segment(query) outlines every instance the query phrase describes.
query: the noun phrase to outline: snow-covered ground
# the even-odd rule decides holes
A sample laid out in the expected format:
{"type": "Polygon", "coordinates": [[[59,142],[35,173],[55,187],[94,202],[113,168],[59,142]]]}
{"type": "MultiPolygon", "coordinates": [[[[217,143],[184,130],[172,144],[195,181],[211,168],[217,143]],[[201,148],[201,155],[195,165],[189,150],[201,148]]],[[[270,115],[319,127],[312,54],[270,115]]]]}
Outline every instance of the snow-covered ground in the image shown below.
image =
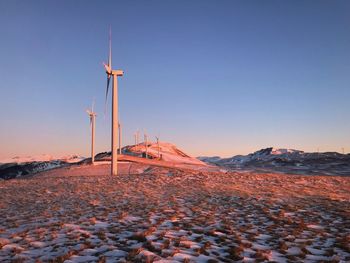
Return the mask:
{"type": "Polygon", "coordinates": [[[66,167],[49,171],[27,178],[0,181],[0,262],[208,262],[254,262],[258,261],[293,262],[350,262],[350,177],[285,175],[277,174],[231,173],[154,166],[150,164],[122,162],[119,166],[119,177],[108,177],[110,166],[105,164],[94,166],[86,165],[66,167]]]}

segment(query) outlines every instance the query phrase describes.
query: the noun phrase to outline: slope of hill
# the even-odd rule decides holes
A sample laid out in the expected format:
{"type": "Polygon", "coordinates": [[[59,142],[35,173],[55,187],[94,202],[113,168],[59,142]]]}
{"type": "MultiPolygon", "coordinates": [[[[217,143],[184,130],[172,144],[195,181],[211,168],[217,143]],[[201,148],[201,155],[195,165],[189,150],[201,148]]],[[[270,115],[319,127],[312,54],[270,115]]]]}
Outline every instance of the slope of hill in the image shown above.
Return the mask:
{"type": "MultiPolygon", "coordinates": [[[[154,159],[159,158],[164,161],[175,163],[194,164],[201,165],[205,165],[205,163],[198,159],[190,156],[179,149],[173,144],[165,142],[160,142],[158,150],[158,144],[150,142],[147,146],[147,152],[148,158],[154,159]],[[159,150],[160,157],[157,155],[159,150]]],[[[123,148],[123,153],[126,154],[138,156],[145,156],[146,148],[144,142],[136,145],[127,146],[123,148]]]]}
{"type": "Polygon", "coordinates": [[[203,161],[209,163],[241,170],[241,169],[272,172],[273,171],[286,173],[290,173],[328,175],[350,175],[350,155],[342,154],[334,152],[314,153],[307,153],[299,150],[283,149],[277,149],[270,147],[271,148],[266,148],[247,155],[239,155],[228,158],[208,157],[198,157],[203,161]]]}

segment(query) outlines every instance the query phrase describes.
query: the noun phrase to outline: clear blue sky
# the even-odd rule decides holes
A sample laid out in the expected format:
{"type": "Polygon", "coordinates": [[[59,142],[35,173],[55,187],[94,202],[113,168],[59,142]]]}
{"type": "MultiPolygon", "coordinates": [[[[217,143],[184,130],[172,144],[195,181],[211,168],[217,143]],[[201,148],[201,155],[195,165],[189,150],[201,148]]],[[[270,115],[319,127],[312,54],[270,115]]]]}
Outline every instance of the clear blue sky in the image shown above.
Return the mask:
{"type": "Polygon", "coordinates": [[[97,151],[110,150],[110,115],[103,117],[105,86],[106,77],[101,62],[106,61],[108,45],[108,27],[112,24],[113,36],[113,67],[124,69],[125,75],[119,80],[120,116],[124,129],[124,143],[132,143],[135,129],[146,130],[152,138],[160,133],[160,139],[172,142],[192,155],[215,155],[228,156],[248,153],[267,146],[295,148],[308,151],[341,151],[341,146],[350,152],[350,1],[153,1],[20,1],[0,0],[0,90],[1,94],[0,113],[0,157],[46,153],[57,155],[69,153],[89,154],[89,120],[85,111],[95,96],[97,112],[97,151]]]}

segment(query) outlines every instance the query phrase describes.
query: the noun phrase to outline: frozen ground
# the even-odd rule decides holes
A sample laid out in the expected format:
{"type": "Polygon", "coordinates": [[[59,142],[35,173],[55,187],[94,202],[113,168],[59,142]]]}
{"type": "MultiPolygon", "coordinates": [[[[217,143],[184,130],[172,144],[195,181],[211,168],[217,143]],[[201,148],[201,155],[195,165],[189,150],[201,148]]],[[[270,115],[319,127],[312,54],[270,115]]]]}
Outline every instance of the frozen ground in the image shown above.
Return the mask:
{"type": "Polygon", "coordinates": [[[231,173],[163,167],[133,163],[120,163],[120,176],[111,178],[108,174],[109,166],[104,164],[93,167],[87,165],[53,170],[31,177],[0,182],[0,262],[208,262],[260,262],[264,261],[287,262],[350,262],[350,177],[285,175],[273,174],[231,173]]]}

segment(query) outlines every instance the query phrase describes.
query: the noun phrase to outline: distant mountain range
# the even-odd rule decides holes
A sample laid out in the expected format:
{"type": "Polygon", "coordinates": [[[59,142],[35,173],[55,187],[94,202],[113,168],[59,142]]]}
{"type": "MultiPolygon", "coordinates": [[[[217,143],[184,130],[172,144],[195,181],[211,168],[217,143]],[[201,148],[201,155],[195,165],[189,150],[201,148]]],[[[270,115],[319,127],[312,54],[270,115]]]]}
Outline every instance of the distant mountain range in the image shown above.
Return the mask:
{"type": "MultiPolygon", "coordinates": [[[[179,163],[198,165],[202,165],[206,163],[237,171],[274,172],[293,174],[320,175],[341,175],[345,176],[350,175],[350,154],[342,154],[335,152],[309,153],[297,150],[285,149],[266,148],[247,155],[239,155],[228,158],[222,158],[218,156],[193,158],[180,150],[173,144],[162,142],[159,149],[163,161],[176,164],[179,163]]],[[[86,158],[76,155],[71,155],[58,158],[47,155],[41,155],[32,157],[16,157],[4,160],[0,160],[0,178],[5,179],[10,179],[25,175],[33,174],[55,168],[77,164],[85,164],[89,163],[90,158],[86,158]]],[[[143,143],[140,144],[123,147],[123,154],[144,157],[145,155],[145,147],[143,143]]],[[[148,146],[148,158],[158,158],[158,144],[150,142],[148,146]]],[[[96,154],[95,159],[96,161],[110,160],[110,152],[96,154]]]]}
{"type": "Polygon", "coordinates": [[[25,175],[33,174],[47,170],[72,164],[80,162],[86,158],[76,155],[71,155],[60,157],[54,157],[50,155],[37,155],[39,156],[19,157],[15,157],[7,159],[0,160],[0,178],[5,179],[9,179],[19,177],[25,175]]]}
{"type": "Polygon", "coordinates": [[[247,155],[239,155],[228,158],[221,158],[217,156],[211,157],[197,157],[201,160],[210,164],[213,164],[236,170],[251,170],[265,172],[276,172],[302,174],[316,175],[350,175],[350,154],[342,154],[335,152],[309,153],[298,150],[288,149],[278,149],[270,147],[271,148],[266,148],[247,155]]]}

